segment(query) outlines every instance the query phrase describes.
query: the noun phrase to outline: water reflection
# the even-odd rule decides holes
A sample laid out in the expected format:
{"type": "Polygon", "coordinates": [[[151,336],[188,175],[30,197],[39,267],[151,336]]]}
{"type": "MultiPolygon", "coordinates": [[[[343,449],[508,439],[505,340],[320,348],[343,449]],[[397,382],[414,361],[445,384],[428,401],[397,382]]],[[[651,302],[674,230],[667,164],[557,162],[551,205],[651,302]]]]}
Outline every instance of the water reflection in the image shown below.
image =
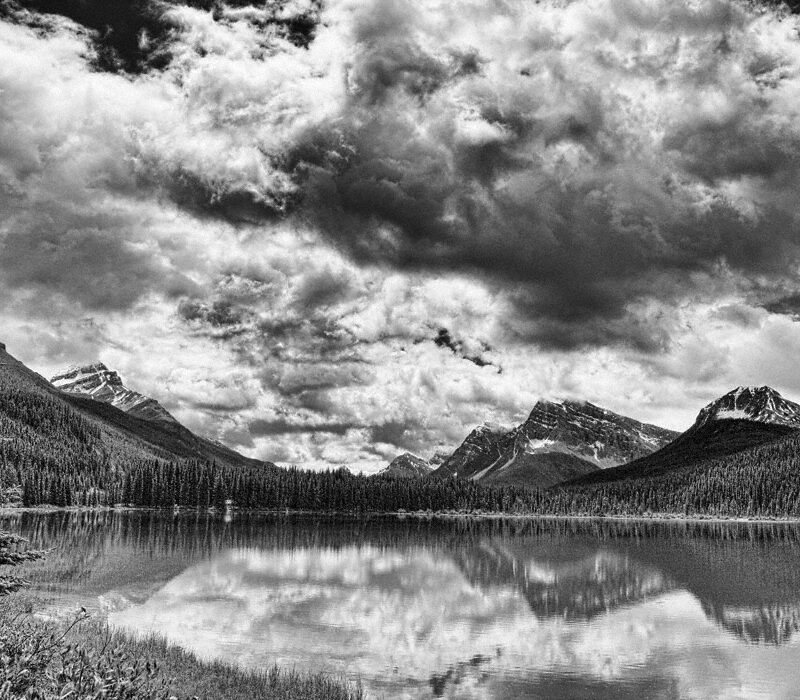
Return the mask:
{"type": "Polygon", "coordinates": [[[111,622],[140,631],[158,631],[203,655],[255,666],[277,662],[300,668],[321,668],[360,677],[378,697],[709,698],[790,698],[800,683],[800,645],[795,641],[800,611],[800,536],[794,527],[555,521],[350,520],[306,518],[246,518],[226,523],[211,517],[171,517],[136,514],[25,514],[0,526],[21,530],[39,546],[59,546],[58,554],[28,570],[41,595],[59,606],[90,603],[109,611],[111,622]]]}
{"type": "Polygon", "coordinates": [[[584,547],[576,547],[571,550],[549,553],[538,551],[536,544],[523,541],[511,544],[489,541],[479,547],[454,553],[454,557],[467,579],[474,585],[484,588],[496,587],[500,583],[516,587],[527,601],[532,612],[541,617],[557,616],[569,620],[587,620],[619,606],[634,603],[670,590],[673,586],[663,573],[654,568],[636,561],[627,555],[604,549],[583,553],[584,547]]]}

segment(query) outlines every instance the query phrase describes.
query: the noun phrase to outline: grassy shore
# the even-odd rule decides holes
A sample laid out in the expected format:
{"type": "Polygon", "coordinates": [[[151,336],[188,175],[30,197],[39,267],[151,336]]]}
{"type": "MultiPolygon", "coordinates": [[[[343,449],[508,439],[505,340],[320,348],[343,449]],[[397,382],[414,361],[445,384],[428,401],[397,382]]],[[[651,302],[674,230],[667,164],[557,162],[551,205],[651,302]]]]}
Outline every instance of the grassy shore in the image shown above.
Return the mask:
{"type": "Polygon", "coordinates": [[[86,700],[104,698],[108,700],[181,700],[195,698],[202,700],[361,700],[365,697],[361,687],[323,674],[299,673],[274,667],[263,672],[247,671],[218,662],[206,662],[156,636],[136,637],[109,628],[103,621],[81,614],[67,624],[38,619],[33,613],[31,603],[15,597],[0,599],[0,700],[14,700],[21,698],[86,700]]]}

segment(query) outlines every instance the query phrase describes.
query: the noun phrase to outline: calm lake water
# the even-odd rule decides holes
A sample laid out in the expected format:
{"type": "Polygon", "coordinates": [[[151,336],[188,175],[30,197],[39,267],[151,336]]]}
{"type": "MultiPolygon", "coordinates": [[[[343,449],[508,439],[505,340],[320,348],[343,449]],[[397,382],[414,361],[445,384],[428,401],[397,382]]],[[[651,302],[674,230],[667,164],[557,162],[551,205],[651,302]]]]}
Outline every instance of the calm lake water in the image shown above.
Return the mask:
{"type": "Polygon", "coordinates": [[[0,520],[0,527],[23,533],[37,546],[58,548],[47,560],[25,570],[48,611],[65,614],[82,606],[107,612],[111,623],[139,632],[157,632],[204,657],[215,657],[253,667],[278,664],[361,678],[372,697],[399,698],[695,698],[800,698],[800,529],[793,526],[672,524],[569,521],[467,521],[373,518],[368,520],[307,517],[238,517],[228,522],[216,516],[149,514],[26,513],[0,520]]]}

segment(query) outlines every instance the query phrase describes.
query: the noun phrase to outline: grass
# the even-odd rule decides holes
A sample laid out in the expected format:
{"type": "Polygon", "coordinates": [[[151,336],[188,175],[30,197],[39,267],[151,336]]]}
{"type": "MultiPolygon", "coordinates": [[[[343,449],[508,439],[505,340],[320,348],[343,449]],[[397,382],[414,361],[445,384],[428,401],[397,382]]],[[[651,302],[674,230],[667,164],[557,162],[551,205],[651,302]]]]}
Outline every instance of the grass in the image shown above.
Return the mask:
{"type": "Polygon", "coordinates": [[[34,699],[39,700],[175,700],[362,700],[365,696],[360,686],[319,673],[302,673],[272,668],[262,672],[244,670],[219,662],[206,662],[156,636],[134,637],[114,629],[82,612],[68,624],[41,620],[33,615],[31,604],[15,598],[0,599],[0,700],[34,699]]]}

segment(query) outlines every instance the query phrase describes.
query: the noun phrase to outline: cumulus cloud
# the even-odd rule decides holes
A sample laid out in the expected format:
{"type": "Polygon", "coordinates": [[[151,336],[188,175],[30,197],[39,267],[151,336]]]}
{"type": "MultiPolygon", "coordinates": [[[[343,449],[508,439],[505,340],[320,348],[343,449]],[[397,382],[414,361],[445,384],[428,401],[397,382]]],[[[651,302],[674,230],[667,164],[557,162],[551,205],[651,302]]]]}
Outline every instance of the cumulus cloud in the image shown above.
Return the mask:
{"type": "Polygon", "coordinates": [[[441,4],[377,0],[371,3],[332,3],[322,11],[314,40],[302,48],[276,41],[265,52],[263,33],[241,13],[228,23],[196,9],[177,5],[166,12],[174,26],[167,77],[181,79],[199,133],[142,133],[135,149],[139,176],[161,186],[181,207],[235,221],[269,222],[282,215],[309,222],[357,260],[404,268],[466,271],[511,289],[535,339],[562,347],[631,341],[653,351],[662,341],[630,322],[631,304],[652,297],[671,301],[722,262],[746,277],[764,273],[778,278],[794,272],[798,231],[790,195],[797,177],[796,91],[799,60],[792,21],[742,5],[710,1],[698,4],[630,3],[511,4],[500,8],[465,2],[457,14],[441,4]]]}
{"type": "Polygon", "coordinates": [[[593,0],[500,3],[390,0],[273,3],[176,1],[121,3],[4,0],[0,5],[0,285],[6,341],[44,372],[98,356],[192,427],[268,459],[319,466],[344,463],[373,470],[401,448],[425,454],[454,447],[476,423],[521,421],[539,396],[571,395],[672,427],[686,427],[698,406],[735,384],[773,382],[790,392],[800,390],[786,361],[798,348],[797,311],[800,49],[797,18],[775,8],[720,0],[692,2],[593,0]]]}

